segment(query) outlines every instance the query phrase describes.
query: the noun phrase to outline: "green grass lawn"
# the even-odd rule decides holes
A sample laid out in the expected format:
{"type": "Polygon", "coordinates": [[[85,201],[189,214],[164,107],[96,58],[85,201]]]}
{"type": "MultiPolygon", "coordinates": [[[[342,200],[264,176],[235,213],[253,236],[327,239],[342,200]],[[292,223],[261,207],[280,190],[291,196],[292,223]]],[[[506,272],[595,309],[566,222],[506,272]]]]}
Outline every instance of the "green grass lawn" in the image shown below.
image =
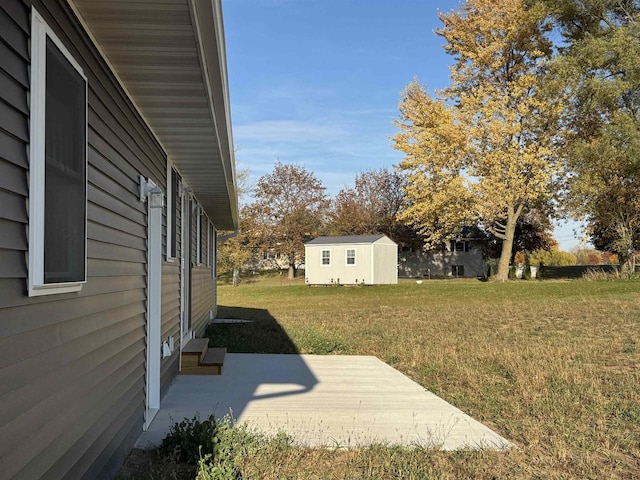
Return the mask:
{"type": "Polygon", "coordinates": [[[219,288],[219,317],[250,319],[255,323],[211,326],[209,332],[215,344],[227,346],[231,352],[247,352],[375,355],[512,441],[515,447],[508,452],[440,452],[379,447],[357,451],[297,449],[267,449],[246,459],[241,469],[245,477],[260,478],[640,478],[640,283],[636,281],[524,281],[499,283],[470,280],[426,281],[419,285],[409,280],[393,286],[359,287],[309,287],[280,277],[253,281],[236,287],[222,284],[219,288]]]}

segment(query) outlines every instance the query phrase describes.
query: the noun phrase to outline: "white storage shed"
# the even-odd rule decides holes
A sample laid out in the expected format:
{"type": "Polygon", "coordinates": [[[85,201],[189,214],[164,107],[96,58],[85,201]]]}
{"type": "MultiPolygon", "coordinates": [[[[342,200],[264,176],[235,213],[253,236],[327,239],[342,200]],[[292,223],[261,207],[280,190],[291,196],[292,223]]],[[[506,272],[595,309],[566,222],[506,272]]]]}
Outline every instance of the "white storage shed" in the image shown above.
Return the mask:
{"type": "Polygon", "coordinates": [[[305,271],[306,283],[311,285],[350,284],[363,284],[367,285],[382,284],[398,284],[398,245],[384,234],[375,235],[329,236],[320,237],[305,243],[305,271]]]}

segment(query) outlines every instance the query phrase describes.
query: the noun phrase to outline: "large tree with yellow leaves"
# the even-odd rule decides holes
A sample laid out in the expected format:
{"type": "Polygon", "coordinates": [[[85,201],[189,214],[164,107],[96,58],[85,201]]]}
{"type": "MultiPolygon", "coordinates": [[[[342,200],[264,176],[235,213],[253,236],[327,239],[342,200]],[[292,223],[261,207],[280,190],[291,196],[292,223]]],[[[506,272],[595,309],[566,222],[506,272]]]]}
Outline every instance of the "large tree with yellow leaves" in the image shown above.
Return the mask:
{"type": "Polygon", "coordinates": [[[425,238],[427,244],[434,246],[459,234],[464,226],[479,224],[503,241],[496,279],[507,280],[516,223],[522,213],[534,208],[541,212],[551,204],[558,164],[553,145],[561,105],[546,93],[541,84],[547,63],[552,55],[552,45],[546,36],[549,30],[542,7],[527,5],[521,0],[468,0],[457,10],[439,16],[445,26],[436,32],[446,40],[445,51],[456,58],[451,70],[451,84],[433,98],[416,79],[405,88],[400,103],[400,118],[395,122],[400,131],[394,137],[394,146],[406,155],[399,167],[408,172],[409,182],[407,193],[410,205],[403,213],[403,219],[417,228],[425,238]]]}

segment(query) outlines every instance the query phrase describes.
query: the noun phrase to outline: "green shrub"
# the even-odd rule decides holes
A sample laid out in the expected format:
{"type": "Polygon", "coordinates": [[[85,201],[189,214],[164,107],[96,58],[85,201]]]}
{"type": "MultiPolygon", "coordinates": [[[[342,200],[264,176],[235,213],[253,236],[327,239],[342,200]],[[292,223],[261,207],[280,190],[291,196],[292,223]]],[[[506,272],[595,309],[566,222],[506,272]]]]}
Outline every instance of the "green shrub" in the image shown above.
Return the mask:
{"type": "Polygon", "coordinates": [[[211,454],[207,454],[199,460],[197,476],[197,480],[234,480],[242,478],[235,465],[231,462],[214,462],[211,454]]]}
{"type": "Polygon", "coordinates": [[[169,432],[162,442],[160,449],[160,453],[172,458],[176,461],[196,465],[200,458],[200,450],[209,451],[213,451],[214,443],[218,427],[218,422],[212,415],[205,420],[201,422],[197,416],[192,419],[185,419],[171,426],[169,432]]]}
{"type": "Polygon", "coordinates": [[[174,424],[160,446],[160,453],[177,461],[197,465],[203,455],[208,455],[215,459],[226,458],[235,450],[255,440],[256,436],[247,431],[246,426],[236,426],[230,417],[226,416],[222,419],[217,419],[211,414],[206,420],[200,421],[198,417],[183,420],[174,424]]]}
{"type": "Polygon", "coordinates": [[[515,280],[517,279],[516,272],[516,266],[514,265],[509,267],[508,278],[510,280],[515,280]]]}
{"type": "Polygon", "coordinates": [[[526,280],[531,280],[532,276],[531,269],[530,265],[526,265],[525,268],[524,273],[524,277],[522,277],[526,280]]]}
{"type": "Polygon", "coordinates": [[[492,278],[495,276],[495,272],[494,268],[492,264],[489,264],[487,270],[487,278],[491,279],[492,278]]]}
{"type": "Polygon", "coordinates": [[[242,478],[240,469],[245,460],[254,456],[261,450],[266,449],[283,450],[291,448],[290,438],[281,432],[273,438],[249,431],[246,425],[236,425],[229,416],[216,420],[214,416],[210,416],[202,422],[196,417],[179,422],[170,427],[170,431],[161,444],[160,453],[177,462],[184,462],[198,466],[198,480],[208,480],[217,479],[222,480],[242,478]]]}

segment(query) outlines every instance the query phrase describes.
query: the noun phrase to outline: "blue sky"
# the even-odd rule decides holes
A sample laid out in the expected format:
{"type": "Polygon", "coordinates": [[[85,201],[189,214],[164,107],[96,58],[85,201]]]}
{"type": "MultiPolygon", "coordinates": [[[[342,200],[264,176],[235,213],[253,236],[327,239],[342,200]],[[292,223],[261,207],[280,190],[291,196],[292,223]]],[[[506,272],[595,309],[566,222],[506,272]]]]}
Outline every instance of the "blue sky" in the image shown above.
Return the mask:
{"type": "MultiPolygon", "coordinates": [[[[390,168],[402,159],[401,153],[393,149],[390,138],[397,131],[391,122],[397,117],[401,90],[416,76],[432,92],[448,85],[451,59],[442,48],[444,41],[433,32],[441,26],[437,10],[447,12],[459,6],[457,0],[229,0],[223,0],[228,68],[234,141],[239,150],[236,155],[238,167],[249,166],[253,180],[272,171],[275,162],[298,163],[316,174],[331,195],[352,184],[356,175],[362,171],[384,167],[390,168]]],[[[573,225],[555,233],[564,249],[576,243],[571,232],[573,225]]]]}

